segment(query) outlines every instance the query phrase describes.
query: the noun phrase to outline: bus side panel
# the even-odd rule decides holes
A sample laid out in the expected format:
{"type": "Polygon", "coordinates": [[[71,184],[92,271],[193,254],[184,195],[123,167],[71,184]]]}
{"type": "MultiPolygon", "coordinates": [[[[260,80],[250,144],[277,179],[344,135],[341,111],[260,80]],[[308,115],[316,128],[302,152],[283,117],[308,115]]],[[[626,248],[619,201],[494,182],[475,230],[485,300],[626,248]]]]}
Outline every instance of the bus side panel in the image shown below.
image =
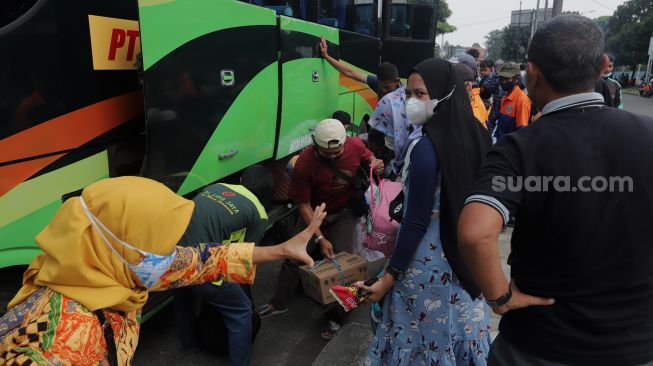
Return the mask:
{"type": "Polygon", "coordinates": [[[359,123],[354,117],[354,93],[349,93],[347,89],[341,86],[341,93],[338,98],[337,110],[346,111],[352,118],[352,123],[350,127],[347,132],[351,136],[355,136],[358,129],[359,123]]]}
{"type": "Polygon", "coordinates": [[[370,119],[373,113],[376,108],[377,100],[377,94],[370,89],[365,89],[355,92],[354,97],[354,103],[355,111],[352,118],[361,123],[366,122],[370,119]]]}
{"type": "Polygon", "coordinates": [[[340,29],[339,32],[339,59],[348,63],[364,71],[369,74],[375,74],[377,67],[380,62],[380,40],[378,38],[340,29]]]}
{"type": "Polygon", "coordinates": [[[435,53],[434,42],[420,42],[412,40],[392,39],[388,39],[383,42],[383,56],[382,61],[392,63],[396,65],[398,69],[400,78],[407,78],[411,70],[420,62],[426,59],[434,57],[435,53]]]}
{"type": "Polygon", "coordinates": [[[282,75],[282,96],[281,119],[276,156],[279,159],[299,150],[312,143],[311,131],[320,120],[330,117],[337,108],[339,89],[338,72],[325,61],[321,57],[318,50],[319,37],[323,34],[329,43],[329,48],[337,51],[338,37],[337,29],[284,16],[280,16],[282,75]]]}
{"type": "Polygon", "coordinates": [[[147,151],[144,175],[161,181],[180,194],[188,193],[257,162],[272,157],[277,119],[278,87],[277,44],[278,34],[275,11],[232,0],[199,0],[191,2],[140,2],[140,19],[143,41],[144,82],[147,119],[147,151]]]}
{"type": "MultiPolygon", "coordinates": [[[[375,74],[380,58],[380,42],[379,38],[365,35],[345,30],[339,30],[340,36],[340,45],[339,54],[340,60],[349,64],[364,74],[375,74]]],[[[354,110],[352,114],[352,121],[358,125],[368,120],[376,106],[377,100],[376,91],[371,90],[367,85],[341,76],[340,81],[341,85],[347,87],[348,90],[354,94],[354,110]]]]}
{"type": "Polygon", "coordinates": [[[14,258],[2,253],[6,251],[10,252],[17,249],[24,250],[31,247],[36,248],[34,238],[52,218],[61,205],[62,195],[81,189],[94,182],[109,177],[107,153],[105,151],[51,172],[39,176],[21,184],[0,198],[0,251],[0,268],[6,265],[28,264],[30,259],[23,263],[24,257],[14,258]]]}
{"type": "Polygon", "coordinates": [[[0,115],[0,259],[0,267],[28,263],[37,252],[34,236],[49,222],[61,203],[62,195],[78,190],[95,181],[109,176],[108,149],[130,139],[143,131],[142,94],[134,64],[140,47],[136,4],[130,0],[119,0],[110,2],[73,0],[62,2],[42,0],[35,3],[29,11],[0,29],[0,115]]]}

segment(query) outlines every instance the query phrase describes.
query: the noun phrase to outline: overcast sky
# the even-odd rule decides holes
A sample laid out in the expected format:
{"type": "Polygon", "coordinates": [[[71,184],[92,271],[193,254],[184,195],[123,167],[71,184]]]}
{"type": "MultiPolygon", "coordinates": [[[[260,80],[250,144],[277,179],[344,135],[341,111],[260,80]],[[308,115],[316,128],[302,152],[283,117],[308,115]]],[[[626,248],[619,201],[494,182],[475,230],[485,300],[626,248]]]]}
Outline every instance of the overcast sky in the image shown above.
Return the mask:
{"type": "MultiPolygon", "coordinates": [[[[452,16],[448,19],[448,23],[456,26],[458,31],[444,35],[444,41],[455,45],[470,46],[476,41],[484,47],[485,35],[495,29],[500,29],[509,24],[512,10],[519,10],[520,0],[448,0],[449,7],[452,11],[452,16]]],[[[585,16],[592,18],[607,15],[612,15],[617,6],[625,2],[625,0],[563,0],[563,11],[578,11],[585,16]]],[[[522,9],[534,9],[537,4],[537,0],[522,0],[522,9]]],[[[544,8],[545,0],[540,0],[540,8],[544,8]]],[[[437,39],[438,45],[443,40],[441,35],[437,39]]],[[[549,7],[552,7],[553,0],[549,0],[549,7]]]]}

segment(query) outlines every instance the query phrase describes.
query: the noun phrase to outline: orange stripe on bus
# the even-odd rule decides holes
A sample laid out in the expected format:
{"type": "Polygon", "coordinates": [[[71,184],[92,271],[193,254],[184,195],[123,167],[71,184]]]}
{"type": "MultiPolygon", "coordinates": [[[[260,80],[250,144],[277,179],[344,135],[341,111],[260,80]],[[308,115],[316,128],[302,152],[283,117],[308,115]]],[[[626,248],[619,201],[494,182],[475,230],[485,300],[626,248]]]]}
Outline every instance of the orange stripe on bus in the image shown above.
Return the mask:
{"type": "Polygon", "coordinates": [[[360,82],[352,79],[348,77],[343,74],[339,74],[339,82],[341,86],[345,87],[351,91],[354,91],[364,98],[373,110],[376,108],[377,100],[378,102],[376,93],[369,88],[366,84],[360,82]]]}
{"type": "Polygon", "coordinates": [[[143,100],[142,91],[139,90],[99,102],[47,121],[31,128],[8,137],[0,141],[0,162],[22,159],[54,152],[76,148],[98,136],[122,124],[143,114],[143,100]]]}
{"type": "MultiPolygon", "coordinates": [[[[0,162],[4,162],[27,158],[53,152],[77,148],[99,136],[143,114],[143,100],[142,91],[138,90],[102,101],[47,121],[29,129],[15,134],[0,141],[0,162]]],[[[0,196],[4,194],[25,180],[66,154],[59,154],[51,156],[0,167],[0,196]]]]}

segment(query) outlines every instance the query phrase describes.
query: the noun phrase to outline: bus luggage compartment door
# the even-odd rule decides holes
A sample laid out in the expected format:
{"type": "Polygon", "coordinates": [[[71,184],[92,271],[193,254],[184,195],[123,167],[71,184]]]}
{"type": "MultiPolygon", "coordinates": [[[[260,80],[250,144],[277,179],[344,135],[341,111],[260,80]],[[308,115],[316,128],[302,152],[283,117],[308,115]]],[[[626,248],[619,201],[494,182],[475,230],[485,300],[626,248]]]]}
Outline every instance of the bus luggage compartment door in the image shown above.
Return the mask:
{"type": "Polygon", "coordinates": [[[199,0],[191,2],[139,2],[143,55],[147,142],[144,175],[162,181],[180,194],[186,194],[255,163],[273,156],[278,102],[278,65],[277,61],[278,39],[276,15],[274,11],[233,0],[199,0]]]}
{"type": "Polygon", "coordinates": [[[330,116],[337,109],[339,87],[338,72],[321,58],[318,47],[319,37],[323,34],[329,44],[329,48],[337,49],[338,39],[338,30],[333,28],[280,15],[282,92],[281,120],[276,157],[281,158],[299,150],[312,143],[311,132],[319,121],[330,116]]]}

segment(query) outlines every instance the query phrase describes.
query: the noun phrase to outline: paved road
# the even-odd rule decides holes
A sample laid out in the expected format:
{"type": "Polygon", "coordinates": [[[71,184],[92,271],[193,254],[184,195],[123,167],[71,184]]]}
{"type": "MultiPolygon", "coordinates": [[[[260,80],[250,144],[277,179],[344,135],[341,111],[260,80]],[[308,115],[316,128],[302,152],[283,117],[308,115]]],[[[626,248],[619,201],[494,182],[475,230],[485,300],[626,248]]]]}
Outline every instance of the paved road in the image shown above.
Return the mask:
{"type": "MultiPolygon", "coordinates": [[[[342,332],[340,339],[336,338],[330,344],[320,338],[319,333],[323,312],[321,308],[299,292],[292,302],[288,313],[263,320],[262,327],[253,346],[252,365],[289,365],[296,366],[311,365],[315,360],[317,365],[350,364],[364,355],[366,347],[371,337],[371,330],[369,323],[368,308],[360,309],[352,314],[351,323],[342,332]],[[343,363],[346,359],[351,361],[343,363]]],[[[228,360],[205,353],[195,354],[183,354],[176,333],[171,305],[142,326],[140,341],[133,365],[150,365],[154,366],[173,365],[228,365],[228,360]]],[[[256,304],[263,304],[271,297],[275,288],[280,262],[259,266],[253,291],[256,304]]],[[[503,264],[507,258],[511,228],[505,233],[501,234],[501,251],[503,264]]],[[[492,329],[496,331],[499,318],[494,315],[491,320],[492,329]]]]}
{"type": "MultiPolygon", "coordinates": [[[[290,305],[288,313],[263,320],[261,329],[253,346],[252,365],[291,365],[296,366],[311,365],[327,343],[321,339],[319,334],[323,313],[322,309],[302,294],[297,294],[290,305]]],[[[173,365],[228,365],[228,360],[205,353],[195,354],[182,354],[180,344],[177,338],[171,305],[142,326],[140,342],[133,365],[150,365],[154,366],[173,365]]],[[[276,287],[276,280],[281,261],[258,267],[253,291],[255,303],[260,306],[270,299],[276,287]]],[[[357,314],[354,320],[363,321],[357,318],[366,314],[357,314]]]]}
{"type": "Polygon", "coordinates": [[[646,115],[653,116],[653,98],[643,98],[639,96],[631,95],[623,93],[623,96],[625,109],[632,112],[646,115]]]}

